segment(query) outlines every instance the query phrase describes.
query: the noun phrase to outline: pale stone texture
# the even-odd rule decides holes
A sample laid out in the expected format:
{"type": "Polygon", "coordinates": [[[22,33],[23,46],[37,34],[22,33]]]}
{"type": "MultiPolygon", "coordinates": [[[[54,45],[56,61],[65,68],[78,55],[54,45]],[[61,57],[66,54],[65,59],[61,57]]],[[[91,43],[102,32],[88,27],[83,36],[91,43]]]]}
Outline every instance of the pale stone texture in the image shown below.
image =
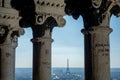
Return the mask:
{"type": "Polygon", "coordinates": [[[18,37],[23,34],[24,34],[24,30],[23,29],[19,27],[19,21],[18,12],[16,10],[7,8],[0,7],[0,80],[14,80],[15,76],[15,48],[17,47],[18,43],[17,44],[18,40],[18,37]]]}
{"type": "Polygon", "coordinates": [[[10,4],[11,0],[0,0],[0,6],[3,7],[7,8],[11,8],[11,2],[10,4]]]}
{"type": "Polygon", "coordinates": [[[0,46],[1,47],[0,58],[0,70],[1,68],[0,73],[0,80],[14,80],[15,76],[15,49],[12,47],[14,46],[4,45],[2,47],[0,46]]]}
{"type": "Polygon", "coordinates": [[[35,10],[37,14],[36,17],[36,24],[39,24],[40,25],[44,23],[44,21],[46,21],[48,17],[53,17],[56,21],[58,26],[62,26],[61,27],[65,25],[66,22],[65,21],[63,17],[65,14],[64,10],[65,6],[64,0],[34,0],[36,8],[35,10]]]}
{"type": "Polygon", "coordinates": [[[97,27],[93,27],[88,30],[82,30],[83,34],[84,32],[85,38],[85,63],[86,75],[85,80],[110,80],[110,50],[109,35],[112,30],[112,29],[108,27],[96,26],[97,27]]]}

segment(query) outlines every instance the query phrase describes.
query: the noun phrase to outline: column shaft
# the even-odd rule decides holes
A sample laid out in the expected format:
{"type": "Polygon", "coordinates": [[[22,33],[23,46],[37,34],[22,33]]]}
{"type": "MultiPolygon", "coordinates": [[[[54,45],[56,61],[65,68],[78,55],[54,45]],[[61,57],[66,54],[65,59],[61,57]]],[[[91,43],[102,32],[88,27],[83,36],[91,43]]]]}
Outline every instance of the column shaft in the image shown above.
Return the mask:
{"type": "Polygon", "coordinates": [[[33,80],[50,80],[51,78],[51,43],[53,40],[52,41],[50,34],[49,36],[50,32],[49,29],[47,30],[45,30],[45,32],[44,36],[37,38],[32,39],[33,45],[33,80]]]}
{"type": "Polygon", "coordinates": [[[99,27],[93,27],[88,30],[84,30],[82,31],[85,35],[85,80],[110,80],[110,49],[109,38],[109,34],[112,30],[111,28],[98,26],[99,27]]]}
{"type": "Polygon", "coordinates": [[[12,47],[8,45],[4,45],[0,46],[0,80],[14,80],[15,74],[15,49],[12,47]]]}

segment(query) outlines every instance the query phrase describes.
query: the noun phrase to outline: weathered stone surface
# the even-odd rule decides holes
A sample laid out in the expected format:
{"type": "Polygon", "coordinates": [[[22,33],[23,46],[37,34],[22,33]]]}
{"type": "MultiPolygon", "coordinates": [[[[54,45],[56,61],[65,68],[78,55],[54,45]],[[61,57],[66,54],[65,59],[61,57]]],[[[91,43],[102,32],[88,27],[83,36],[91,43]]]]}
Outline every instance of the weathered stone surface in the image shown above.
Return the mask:
{"type": "Polygon", "coordinates": [[[83,17],[85,30],[81,31],[84,33],[85,37],[85,80],[110,80],[110,69],[109,48],[109,33],[112,31],[110,27],[109,29],[110,19],[111,15],[113,14],[118,17],[120,16],[120,0],[69,0],[65,0],[65,4],[63,0],[0,0],[0,80],[14,80],[15,56],[15,49],[17,46],[17,40],[20,35],[24,33],[23,29],[19,27],[19,23],[21,27],[31,27],[33,31],[33,40],[32,38],[33,46],[33,80],[50,80],[51,78],[51,42],[53,41],[51,38],[52,29],[56,26],[60,26],[60,27],[65,25],[65,21],[63,17],[67,12],[68,15],[72,15],[74,19],[77,19],[80,15],[83,17]],[[15,9],[10,9],[12,7],[15,9]],[[16,11],[18,9],[19,13],[16,11]],[[21,19],[19,17],[20,15],[21,19]]]}
{"type": "Polygon", "coordinates": [[[23,29],[19,27],[19,21],[18,12],[16,10],[3,7],[0,7],[0,80],[14,80],[15,76],[15,48],[17,47],[18,43],[18,38],[19,36],[24,34],[24,30],[23,29]]]}
{"type": "Polygon", "coordinates": [[[65,6],[64,0],[16,0],[12,0],[11,3],[12,7],[18,10],[21,17],[22,17],[20,21],[20,25],[23,27],[31,27],[33,32],[33,40],[32,38],[33,46],[33,80],[50,80],[51,78],[51,43],[53,40],[51,39],[51,35],[53,27],[57,26],[61,27],[65,25],[65,19],[63,17],[65,14],[64,10],[65,6]]]}
{"type": "Polygon", "coordinates": [[[32,38],[33,46],[33,80],[50,80],[51,78],[51,44],[53,41],[53,39],[51,39],[52,29],[55,27],[53,26],[57,26],[57,22],[56,21],[53,17],[50,17],[46,19],[42,25],[40,25],[32,26],[33,34],[33,40],[32,38]]]}
{"type": "Polygon", "coordinates": [[[112,14],[113,14],[118,17],[120,16],[120,1],[118,0],[83,0],[76,0],[78,1],[72,0],[65,0],[66,5],[65,10],[65,11],[68,15],[72,15],[75,19],[79,18],[80,14],[83,18],[84,24],[84,29],[81,31],[84,33],[85,49],[85,80],[110,80],[110,60],[109,53],[110,55],[109,44],[109,33],[112,31],[110,27],[109,29],[110,23],[110,18],[112,14]]]}
{"type": "Polygon", "coordinates": [[[45,28],[47,24],[39,26],[35,26],[35,27],[39,27],[40,33],[43,33],[39,35],[37,34],[37,37],[35,34],[37,33],[34,33],[35,29],[33,32],[33,34],[34,38],[32,39],[33,45],[33,80],[50,80],[51,78],[51,44],[53,41],[51,38],[51,32],[52,26],[51,28],[49,27],[45,29],[42,29],[42,27],[45,28]]]}
{"type": "Polygon", "coordinates": [[[98,27],[93,27],[88,30],[83,29],[82,32],[83,32],[85,36],[85,41],[84,39],[85,43],[85,63],[86,75],[85,80],[110,80],[110,50],[109,39],[109,35],[112,30],[112,29],[107,27],[103,27],[97,26],[98,27]]]}
{"type": "Polygon", "coordinates": [[[17,0],[12,0],[11,3],[12,7],[20,11],[20,15],[22,18],[20,21],[20,25],[23,27],[28,27],[33,26],[39,24],[39,25],[43,24],[46,19],[50,17],[54,17],[54,20],[55,18],[58,24],[58,26],[64,26],[65,24],[65,19],[64,21],[63,17],[65,14],[64,10],[65,6],[64,0],[56,0],[58,1],[54,0],[19,0],[15,1],[17,0]]]}

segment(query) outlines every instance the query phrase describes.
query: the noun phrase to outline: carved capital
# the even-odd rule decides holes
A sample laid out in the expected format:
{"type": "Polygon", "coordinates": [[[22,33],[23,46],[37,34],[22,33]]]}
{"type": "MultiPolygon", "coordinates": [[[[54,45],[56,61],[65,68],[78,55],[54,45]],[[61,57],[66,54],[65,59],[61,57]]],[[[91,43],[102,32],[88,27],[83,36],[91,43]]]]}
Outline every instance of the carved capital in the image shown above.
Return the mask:
{"type": "Polygon", "coordinates": [[[57,22],[57,26],[64,26],[65,24],[65,19],[63,17],[65,14],[64,10],[65,6],[64,0],[24,0],[26,1],[22,0],[19,0],[15,1],[17,0],[12,0],[11,3],[13,8],[17,9],[18,11],[19,9],[19,13],[22,18],[20,21],[20,25],[23,27],[28,27],[37,25],[41,25],[45,23],[44,22],[50,17],[53,17],[56,21],[57,22]]]}
{"type": "Polygon", "coordinates": [[[53,27],[57,26],[57,22],[56,21],[53,17],[50,17],[46,19],[44,23],[40,25],[41,24],[37,24],[34,26],[32,26],[33,34],[34,39],[35,38],[38,37],[42,37],[47,35],[47,38],[49,36],[50,38],[53,27]],[[46,33],[47,32],[49,33],[46,33]]]}
{"type": "Polygon", "coordinates": [[[109,26],[110,20],[111,15],[113,14],[118,17],[120,16],[120,1],[118,0],[89,0],[89,1],[87,0],[81,1],[67,0],[65,1],[66,5],[65,10],[68,15],[72,15],[73,17],[73,18],[77,19],[80,15],[83,17],[84,21],[84,25],[86,29],[90,27],[96,26],[107,27],[109,26]],[[76,3],[77,2],[79,3],[76,3]]]}
{"type": "Polygon", "coordinates": [[[6,46],[4,45],[9,46],[13,46],[15,48],[17,45],[17,39],[19,36],[24,34],[24,30],[20,27],[19,26],[19,20],[20,18],[18,16],[18,12],[16,10],[12,9],[2,8],[0,6],[0,11],[1,9],[0,14],[0,47],[1,45],[4,46],[2,45],[6,46]]]}
{"type": "Polygon", "coordinates": [[[35,11],[38,13],[44,13],[53,14],[60,15],[64,16],[65,14],[64,10],[65,6],[64,0],[34,0],[36,8],[35,11]]]}
{"type": "Polygon", "coordinates": [[[92,0],[92,6],[95,8],[99,8],[101,6],[102,2],[102,0],[92,0]]]}
{"type": "Polygon", "coordinates": [[[57,26],[61,26],[60,27],[64,26],[66,22],[64,18],[62,17],[64,16],[51,14],[43,13],[39,13],[41,14],[36,15],[36,25],[40,25],[44,24],[44,23],[49,17],[53,17],[57,23],[57,26]]]}
{"type": "Polygon", "coordinates": [[[0,25],[0,46],[3,45],[10,46],[10,45],[14,47],[14,49],[17,45],[18,38],[19,36],[24,34],[24,30],[21,28],[16,26],[14,27],[4,25],[0,25]]]}
{"type": "Polygon", "coordinates": [[[54,0],[50,1],[52,0],[34,0],[36,8],[35,10],[36,12],[36,24],[40,25],[44,24],[44,23],[49,17],[53,17],[56,21],[57,22],[57,26],[64,26],[65,24],[66,23],[64,18],[63,17],[65,14],[64,10],[65,6],[64,0],[56,0],[58,1],[54,0]]]}
{"type": "Polygon", "coordinates": [[[49,32],[49,36],[51,36],[51,34],[53,27],[57,26],[61,27],[65,25],[66,22],[64,18],[63,17],[65,14],[64,10],[65,6],[64,0],[56,0],[58,1],[54,0],[34,0],[35,6],[35,13],[36,11],[35,18],[35,24],[32,28],[33,32],[33,36],[34,38],[38,37],[42,37],[46,35],[47,34],[46,31],[49,32]]]}

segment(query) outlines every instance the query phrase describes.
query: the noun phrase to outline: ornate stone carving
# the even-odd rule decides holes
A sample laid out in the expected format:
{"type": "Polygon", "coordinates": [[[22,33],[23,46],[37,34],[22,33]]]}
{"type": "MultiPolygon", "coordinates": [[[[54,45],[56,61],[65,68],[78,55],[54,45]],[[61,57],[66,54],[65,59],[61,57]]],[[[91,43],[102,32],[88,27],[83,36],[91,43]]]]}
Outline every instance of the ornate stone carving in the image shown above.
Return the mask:
{"type": "Polygon", "coordinates": [[[0,36],[3,36],[5,33],[6,32],[4,28],[0,27],[0,36]]]}
{"type": "Polygon", "coordinates": [[[36,16],[36,24],[39,24],[40,25],[44,23],[49,17],[53,17],[56,21],[58,25],[59,26],[64,26],[65,24],[65,19],[63,17],[65,14],[64,9],[65,5],[63,0],[56,0],[58,1],[54,0],[50,1],[52,0],[34,0],[36,7],[35,12],[36,10],[37,15],[36,16]]]}
{"type": "Polygon", "coordinates": [[[20,27],[19,26],[19,20],[20,18],[18,16],[18,12],[17,11],[13,9],[3,8],[0,7],[0,11],[1,9],[0,14],[0,45],[2,45],[6,44],[6,45],[10,44],[14,47],[18,46],[17,45],[17,37],[19,37],[19,36],[24,34],[24,30],[20,27]]]}
{"type": "Polygon", "coordinates": [[[112,1],[105,12],[104,12],[100,18],[102,19],[100,23],[98,23],[102,26],[109,26],[110,19],[111,13],[112,12],[110,12],[112,8],[116,5],[114,1],[112,1]]]}
{"type": "Polygon", "coordinates": [[[95,8],[99,8],[101,6],[102,0],[92,0],[92,6],[95,8]]]}
{"type": "Polygon", "coordinates": [[[65,6],[64,0],[34,0],[36,7],[35,11],[38,13],[44,13],[55,14],[64,16],[65,14],[64,10],[65,6]]]}
{"type": "MultiPolygon", "coordinates": [[[[107,9],[102,15],[100,18],[102,18],[102,22],[98,24],[100,24],[100,26],[109,26],[110,18],[112,13],[111,12],[112,9],[116,6],[118,6],[120,9],[120,1],[116,0],[111,0],[111,1],[107,9]]],[[[119,16],[120,12],[120,11],[115,15],[118,16],[119,16]]]]}
{"type": "Polygon", "coordinates": [[[12,7],[14,7],[16,9],[20,11],[20,15],[22,18],[20,21],[20,25],[24,27],[28,27],[36,25],[40,25],[44,23],[49,17],[53,17],[57,22],[59,27],[60,26],[64,26],[65,24],[65,20],[62,18],[65,14],[64,10],[65,6],[64,0],[26,0],[24,3],[24,0],[20,0],[16,1],[17,0],[13,0],[11,1],[12,7]],[[25,4],[22,4],[23,3],[25,4]]]}
{"type": "Polygon", "coordinates": [[[79,2],[78,0],[79,4],[75,2],[77,1],[71,0],[66,0],[66,5],[65,10],[68,15],[72,15],[73,17],[73,18],[77,19],[80,15],[83,17],[84,21],[84,25],[86,29],[93,26],[98,26],[98,25],[102,26],[106,27],[104,26],[109,26],[110,18],[113,13],[115,16],[120,16],[120,1],[118,0],[92,0],[92,4],[91,6],[91,2],[88,1],[88,3],[84,3],[84,1],[79,2]]]}
{"type": "Polygon", "coordinates": [[[66,22],[64,18],[63,17],[63,16],[56,15],[44,13],[41,13],[37,15],[36,18],[36,24],[43,25],[41,24],[45,24],[44,23],[49,17],[53,17],[56,21],[59,27],[60,26],[64,26],[66,22]]]}
{"type": "Polygon", "coordinates": [[[54,27],[58,25],[56,21],[53,17],[48,17],[44,22],[43,24],[38,24],[40,25],[36,24],[35,26],[32,26],[33,34],[34,32],[33,36],[34,38],[39,37],[41,37],[45,36],[47,30],[50,30],[49,35],[50,37],[51,35],[51,34],[53,27],[54,27]]]}
{"type": "Polygon", "coordinates": [[[114,7],[112,11],[115,16],[119,17],[120,15],[120,0],[112,0],[111,2],[113,3],[114,7]]]}
{"type": "Polygon", "coordinates": [[[24,32],[23,27],[22,29],[19,25],[19,21],[20,19],[18,11],[14,10],[16,9],[9,8],[11,7],[10,4],[11,0],[5,0],[0,0],[0,2],[2,1],[2,4],[0,3],[0,80],[14,80],[15,72],[14,73],[15,69],[15,48],[17,47],[18,43],[18,38],[19,36],[24,34],[24,32]]]}
{"type": "Polygon", "coordinates": [[[2,45],[6,44],[7,45],[11,44],[14,48],[15,47],[17,46],[17,39],[19,36],[24,34],[24,30],[23,29],[16,26],[14,28],[9,26],[0,25],[0,31],[1,29],[0,34],[0,44],[2,45]]]}

